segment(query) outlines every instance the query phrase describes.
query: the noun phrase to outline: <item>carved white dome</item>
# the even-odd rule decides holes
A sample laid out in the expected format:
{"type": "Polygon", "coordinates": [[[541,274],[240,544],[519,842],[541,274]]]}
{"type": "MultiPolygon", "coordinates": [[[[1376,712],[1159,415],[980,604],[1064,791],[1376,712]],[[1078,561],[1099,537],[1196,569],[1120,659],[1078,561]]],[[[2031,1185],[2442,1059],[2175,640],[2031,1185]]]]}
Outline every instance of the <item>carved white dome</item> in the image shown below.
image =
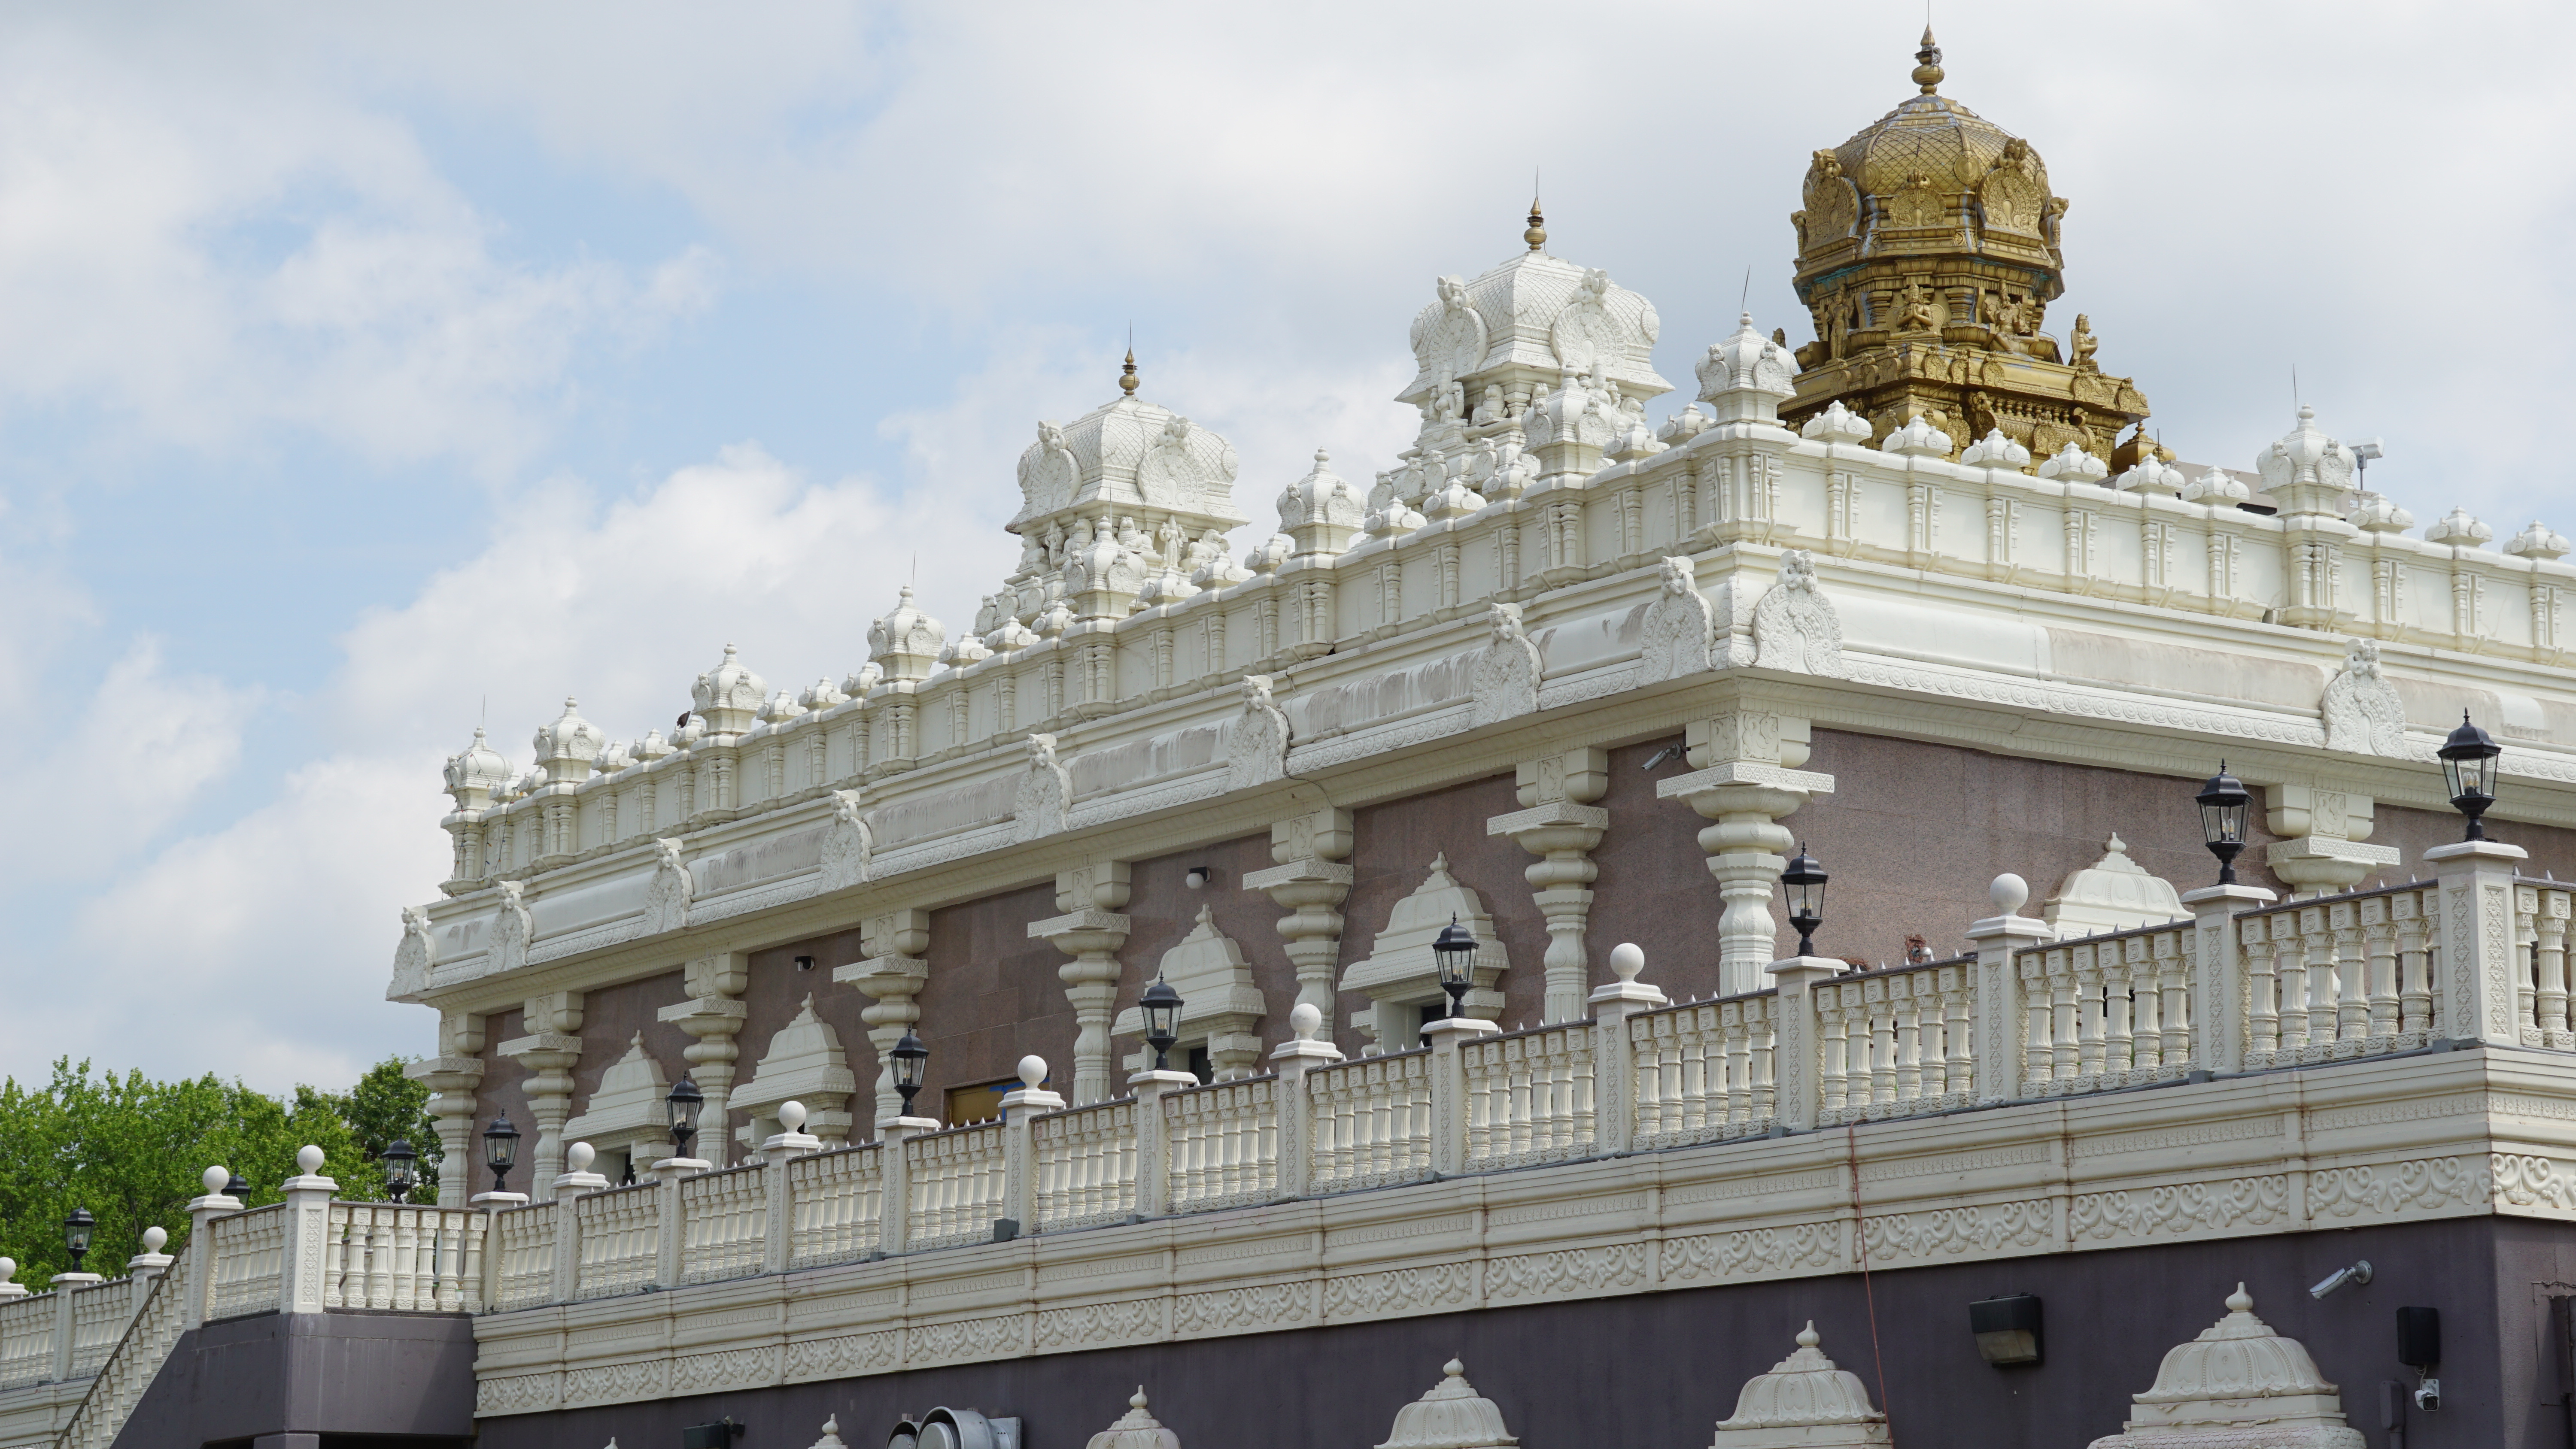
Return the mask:
{"type": "Polygon", "coordinates": [[[477,809],[489,802],[493,794],[507,785],[512,775],[509,762],[488,746],[485,730],[478,726],[467,749],[448,759],[444,767],[445,787],[461,810],[477,809]]]}
{"type": "Polygon", "coordinates": [[[1420,1398],[1399,1410],[1389,1438],[1376,1449],[1498,1449],[1518,1442],[1508,1431],[1499,1408],[1491,1401],[1477,1395],[1464,1376],[1463,1364],[1454,1358],[1444,1365],[1444,1380],[1420,1398]]]}
{"type": "Polygon", "coordinates": [[[2352,489],[2359,460],[2350,448],[2325,434],[2314,422],[2314,410],[2302,404],[2294,429],[2259,453],[2254,463],[2263,480],[2263,489],[2287,513],[2345,512],[2344,497],[2352,489]]]}
{"type": "Polygon", "coordinates": [[[1654,370],[1650,353],[1660,333],[1660,317],[1646,297],[1612,283],[1606,271],[1582,266],[1542,251],[1544,232],[1530,248],[1468,282],[1449,276],[1435,282],[1436,298],[1419,313],[1411,329],[1418,374],[1396,400],[1425,404],[1450,380],[1467,386],[1472,407],[1477,386],[1515,371],[1526,381],[1599,368],[1624,396],[1649,400],[1672,386],[1654,370]]]}
{"type": "Polygon", "coordinates": [[[868,633],[870,658],[888,679],[918,681],[928,676],[946,640],[940,623],[915,607],[913,587],[901,586],[896,607],[870,625],[868,633]]]}
{"type": "Polygon", "coordinates": [[[2509,555],[2555,560],[2571,551],[2569,540],[2535,519],[2530,525],[2503,545],[2502,551],[2509,555]]]}
{"type": "Polygon", "coordinates": [[[2189,915],[2172,884],[2146,870],[2127,855],[2125,843],[2114,833],[2105,843],[2105,854],[2092,865],[2069,873],[2044,905],[2043,918],[2060,928],[2061,937],[2120,930],[2181,919],[2189,915]]]}
{"type": "Polygon", "coordinates": [[[593,762],[599,758],[606,743],[605,733],[579,715],[575,698],[566,697],[563,715],[538,729],[533,740],[536,763],[549,783],[577,782],[588,777],[593,762]]]}
{"type": "Polygon", "coordinates": [[[1734,1414],[1717,1425],[1713,1449],[1788,1442],[1826,1447],[1888,1443],[1885,1415],[1874,1410],[1859,1377],[1838,1367],[1819,1350],[1820,1337],[1811,1322],[1796,1336],[1797,1348],[1770,1371],[1745,1382],[1734,1414]],[[1847,1434],[1818,1434],[1815,1430],[1839,1428],[1853,1431],[1847,1434]]]}
{"type": "Polygon", "coordinates": [[[1311,472],[1285,488],[1276,502],[1282,530],[1292,541],[1298,555],[1337,554],[1346,551],[1365,521],[1366,507],[1361,493],[1330,469],[1328,453],[1318,448],[1311,472]]]}
{"type": "Polygon", "coordinates": [[[1116,512],[1170,514],[1179,517],[1193,533],[1205,528],[1228,530],[1247,521],[1235,513],[1231,489],[1237,473],[1237,458],[1230,442],[1168,409],[1130,395],[1104,405],[1065,425],[1040,422],[1037,440],[1024,451],[1017,468],[1024,503],[1008,527],[1025,537],[1039,537],[1048,521],[1074,514],[1102,517],[1116,512]]]}
{"type": "Polygon", "coordinates": [[[1141,1384],[1129,1400],[1130,1410],[1107,1429],[1091,1437],[1086,1449],[1180,1449],[1178,1436],[1162,1424],[1147,1410],[1147,1394],[1141,1384]]]}
{"type": "Polygon", "coordinates": [[[765,701],[765,681],[738,661],[736,646],[727,643],[719,666],[698,676],[692,692],[696,713],[705,720],[707,733],[729,737],[749,731],[765,701]]]}
{"type": "Polygon", "coordinates": [[[2096,1441],[2096,1448],[2176,1442],[2215,1443],[2223,1432],[2260,1426],[2265,1446],[2361,1449],[2362,1437],[2344,1423],[2337,1386],[2324,1381],[2302,1344],[2279,1335],[2251,1312],[2252,1300],[2241,1283],[2225,1301],[2230,1313],[2195,1339],[2172,1349],[2164,1357],[2153,1388],[2133,1396],[2134,1411],[2122,1435],[2096,1441]]]}
{"type": "Polygon", "coordinates": [[[1743,312],[1736,332],[1720,343],[1711,345],[1695,371],[1701,386],[1699,400],[1714,402],[1722,394],[1746,387],[1783,399],[1794,394],[1795,359],[1776,342],[1756,330],[1751,313],[1743,312]]]}

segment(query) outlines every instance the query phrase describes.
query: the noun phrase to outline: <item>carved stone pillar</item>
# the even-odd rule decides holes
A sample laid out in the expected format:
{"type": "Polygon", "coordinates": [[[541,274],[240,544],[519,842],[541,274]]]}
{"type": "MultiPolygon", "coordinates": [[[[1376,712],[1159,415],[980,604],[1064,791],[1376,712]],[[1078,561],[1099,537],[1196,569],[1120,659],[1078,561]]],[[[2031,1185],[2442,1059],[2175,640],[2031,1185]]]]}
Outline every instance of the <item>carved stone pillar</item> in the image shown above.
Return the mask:
{"type": "Polygon", "coordinates": [[[1299,982],[1297,1004],[1313,1005],[1327,1023],[1334,1017],[1334,981],[1344,920],[1338,909],[1354,885],[1354,868],[1342,863],[1353,847],[1352,818],[1346,810],[1327,809],[1272,824],[1273,868],[1246,875],[1242,886],[1265,891],[1278,906],[1290,912],[1276,925],[1299,982]]]}
{"type": "Polygon", "coordinates": [[[473,1151],[478,1089],[486,1067],[478,1056],[485,1043],[485,1018],[480,1015],[451,1011],[441,1014],[437,1055],[407,1064],[404,1075],[425,1085],[433,1094],[426,1108],[434,1119],[443,1155],[439,1183],[439,1206],[458,1208],[467,1206],[470,1172],[477,1159],[473,1151]]]}
{"type": "Polygon", "coordinates": [[[1130,930],[1130,918],[1118,912],[1130,897],[1129,864],[1122,861],[1101,861],[1057,874],[1057,916],[1028,925],[1029,938],[1046,940],[1072,958],[1058,969],[1077,1018],[1073,1104],[1077,1106],[1107,1100],[1111,1091],[1113,1009],[1121,967],[1115,953],[1124,945],[1130,930]]]}
{"type": "Polygon", "coordinates": [[[865,919],[862,926],[862,946],[869,954],[863,959],[834,969],[834,981],[853,984],[875,1003],[861,1012],[876,1059],[873,1123],[902,1115],[903,1103],[893,1084],[890,1051],[922,1017],[915,999],[927,978],[928,911],[904,909],[865,919]]]}
{"type": "Polygon", "coordinates": [[[1796,769],[1808,759],[1809,722],[1757,709],[1744,709],[1688,726],[1689,760],[1696,772],[1658,783],[1658,798],[1680,799],[1713,824],[1698,835],[1725,905],[1719,923],[1720,994],[1731,995],[1757,990],[1769,984],[1763,972],[1772,963],[1775,929],[1768,905],[1795,836],[1778,822],[1814,797],[1834,791],[1833,776],[1796,769]]]}
{"type": "Polygon", "coordinates": [[[2323,895],[2352,889],[2373,873],[2386,871],[2398,865],[2401,854],[2393,847],[2365,844],[2374,827],[2375,802],[2372,797],[2319,780],[2298,780],[2265,786],[2268,827],[2280,839],[2268,848],[2266,862],[2274,875],[2298,895],[2323,895]]]}
{"type": "Polygon", "coordinates": [[[499,1044],[498,1052],[521,1063],[531,1074],[522,1087],[538,1131],[532,1177],[535,1197],[551,1201],[554,1181],[563,1169],[563,1125],[570,1118],[574,1085],[571,1070],[580,1057],[584,995],[577,991],[556,991],[526,1000],[523,1013],[527,1034],[499,1044]]]}
{"type": "Polygon", "coordinates": [[[1518,801],[1524,809],[1488,819],[1489,834],[1506,836],[1542,859],[1524,870],[1550,934],[1543,960],[1545,971],[1544,1021],[1550,1023],[1583,1019],[1590,985],[1585,936],[1598,868],[1588,858],[1608,827],[1608,811],[1590,803],[1607,791],[1607,753],[1596,748],[1581,748],[1517,766],[1518,801]]]}
{"type": "Polygon", "coordinates": [[[676,1025],[696,1039],[683,1052],[691,1078],[703,1095],[699,1133],[693,1145],[719,1168],[728,1166],[733,1152],[727,1112],[739,1049],[734,1039],[744,1026],[745,1006],[739,997],[747,982],[747,956],[732,951],[692,960],[686,967],[687,1000],[658,1010],[657,1020],[676,1025]]]}

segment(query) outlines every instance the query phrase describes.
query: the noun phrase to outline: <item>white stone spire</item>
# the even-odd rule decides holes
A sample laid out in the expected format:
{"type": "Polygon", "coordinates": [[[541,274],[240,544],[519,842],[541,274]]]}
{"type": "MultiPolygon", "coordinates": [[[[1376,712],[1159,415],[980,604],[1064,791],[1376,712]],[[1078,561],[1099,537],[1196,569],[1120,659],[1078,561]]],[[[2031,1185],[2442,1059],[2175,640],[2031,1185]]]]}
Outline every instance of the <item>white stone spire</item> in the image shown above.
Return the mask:
{"type": "Polygon", "coordinates": [[[549,784],[576,784],[589,777],[594,762],[600,758],[606,743],[605,733],[579,715],[575,698],[566,697],[562,716],[539,728],[534,737],[535,762],[549,784]]]}
{"type": "Polygon", "coordinates": [[[509,762],[488,746],[485,729],[477,727],[468,748],[449,758],[444,767],[445,787],[459,811],[480,810],[490,803],[495,792],[507,786],[512,776],[509,762]]]}
{"type": "Polygon", "coordinates": [[[1733,1415],[1717,1424],[1711,1449],[1866,1449],[1891,1443],[1885,1414],[1874,1409],[1863,1384],[1855,1374],[1838,1368],[1820,1349],[1820,1338],[1811,1320],[1796,1336],[1797,1348],[1771,1370],[1745,1382],[1733,1415]]]}
{"type": "Polygon", "coordinates": [[[942,625],[915,606],[913,588],[908,584],[900,587],[897,606],[871,624],[868,632],[870,661],[882,671],[882,679],[897,681],[917,681],[928,678],[944,644],[942,625]]]}
{"type": "Polygon", "coordinates": [[[2302,404],[2293,430],[2264,450],[2254,461],[2265,490],[2285,516],[2326,514],[2340,518],[2348,511],[2358,460],[2350,448],[2327,435],[2314,424],[2314,409],[2302,404]]]}
{"type": "Polygon", "coordinates": [[[2225,1301],[2228,1314],[2196,1338],[2167,1352],[2151,1389],[2133,1396],[2133,1411],[2121,1434],[2095,1440],[2092,1449],[2145,1449],[2154,1445],[2260,1444],[2266,1449],[2361,1449],[2362,1436],[2345,1423],[2337,1386],[2324,1380],[2301,1343],[2281,1336],[2252,1313],[2253,1301],[2241,1282],[2225,1301]]]}
{"type": "Polygon", "coordinates": [[[728,642],[718,667],[699,675],[691,691],[696,714],[704,720],[707,734],[715,736],[737,736],[751,729],[765,702],[765,681],[739,662],[736,647],[728,642]]]}

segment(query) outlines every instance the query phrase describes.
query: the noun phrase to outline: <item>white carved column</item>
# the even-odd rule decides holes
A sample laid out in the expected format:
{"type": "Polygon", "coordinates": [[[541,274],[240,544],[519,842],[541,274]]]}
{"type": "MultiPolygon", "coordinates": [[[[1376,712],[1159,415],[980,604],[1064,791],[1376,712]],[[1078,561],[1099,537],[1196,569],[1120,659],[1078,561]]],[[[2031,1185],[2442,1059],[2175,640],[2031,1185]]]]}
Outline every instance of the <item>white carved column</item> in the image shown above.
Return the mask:
{"type": "Polygon", "coordinates": [[[1973,923],[1967,934],[1978,952],[1973,994],[1975,1009],[1971,1050],[1976,1098],[1985,1104],[2020,1098],[2028,1027],[2024,1012],[2024,989],[2015,953],[2056,940],[2056,929],[2045,921],[2019,915],[2030,894],[2027,883],[2017,874],[2005,873],[1993,878],[1989,897],[1997,914],[1973,923]]]}
{"type": "Polygon", "coordinates": [[[1543,960],[1545,970],[1544,1023],[1582,1019],[1590,982],[1585,937],[1598,869],[1588,857],[1607,829],[1608,811],[1593,804],[1607,790],[1607,755],[1601,749],[1581,748],[1517,766],[1518,801],[1524,809],[1488,819],[1489,835],[1504,835],[1542,859],[1524,870],[1550,934],[1543,960]]]}
{"type": "Polygon", "coordinates": [[[1274,1097],[1278,1121],[1277,1196],[1283,1200],[1303,1196],[1311,1180],[1314,1137],[1309,1097],[1303,1081],[1308,1071],[1345,1060],[1343,1053],[1329,1042],[1316,1039],[1326,1019],[1321,1009],[1302,1001],[1290,1010],[1291,1040],[1284,1042],[1270,1054],[1279,1081],[1274,1097]]]}
{"type": "Polygon", "coordinates": [[[486,1068],[479,1055],[485,1043],[485,1019],[480,1015],[448,1010],[441,1015],[437,1055],[412,1062],[403,1069],[406,1077],[420,1082],[433,1093],[426,1108],[434,1119],[442,1153],[438,1201],[440,1207],[459,1208],[467,1206],[470,1173],[476,1159],[473,1151],[477,1090],[486,1068]]]}
{"type": "Polygon", "coordinates": [[[1813,986],[1846,970],[1842,962],[1828,958],[1792,957],[1766,965],[1767,974],[1777,983],[1774,1059],[1775,1125],[1792,1131],[1814,1129],[1822,1109],[1821,1044],[1813,986]]]}
{"type": "Polygon", "coordinates": [[[902,1098],[893,1085],[890,1052],[904,1034],[922,1019],[915,999],[926,982],[929,912],[905,908],[865,919],[861,928],[865,959],[835,968],[833,980],[854,985],[874,1002],[861,1012],[876,1059],[873,1121],[902,1114],[902,1098]]]}
{"type": "Polygon", "coordinates": [[[1713,824],[1697,837],[1725,905],[1719,924],[1720,993],[1731,996],[1763,988],[1776,940],[1769,902],[1795,836],[1778,822],[1818,795],[1833,793],[1833,776],[1797,769],[1808,759],[1809,722],[1758,709],[1744,709],[1688,726],[1689,760],[1696,772],[1658,783],[1658,798],[1680,799],[1713,824]]]}
{"type": "Polygon", "coordinates": [[[1273,823],[1271,831],[1274,868],[1247,874],[1242,886],[1267,892],[1276,904],[1289,912],[1277,925],[1299,984],[1297,1003],[1314,1006],[1327,1023],[1335,1013],[1334,978],[1345,920],[1338,910],[1353,886],[1354,870],[1343,862],[1353,848],[1352,819],[1347,810],[1327,809],[1273,823]]]}
{"type": "Polygon", "coordinates": [[[2184,893],[2180,899],[2194,911],[2194,943],[2190,1009],[2193,1042],[2192,1065],[2206,1071],[2224,1073],[2244,1070],[2247,1053],[2254,1048],[2246,965],[2236,917],[2277,900],[2271,891],[2241,884],[2215,885],[2184,893]]]}
{"type": "Polygon", "coordinates": [[[2498,840],[2465,840],[2424,851],[2421,858],[2435,868],[2439,885],[2440,917],[2433,958],[2438,972],[2434,987],[2441,1036],[2456,1041],[2476,1041],[2492,1045],[2523,1045],[2524,1027],[2535,1025],[2517,1011],[2516,984],[2523,979],[2523,952],[2515,943],[2513,890],[2518,863],[2527,859],[2526,851],[2498,840]]]}
{"type": "Polygon", "coordinates": [[[538,1130],[531,1180],[538,1200],[553,1200],[553,1181],[563,1169],[563,1124],[570,1118],[574,1085],[571,1070],[580,1057],[584,994],[577,991],[558,991],[527,999],[523,1007],[526,1035],[499,1044],[499,1053],[517,1061],[531,1073],[521,1087],[538,1130]]]}
{"type": "Polygon", "coordinates": [[[718,1168],[729,1164],[732,1154],[728,1117],[730,1092],[739,1051],[735,1039],[744,1024],[745,1008],[739,996],[747,983],[747,956],[729,951],[691,961],[685,969],[688,1000],[658,1010],[657,1020],[679,1026],[696,1040],[682,1052],[692,1080],[704,1097],[696,1143],[718,1168]]]}
{"type": "Polygon", "coordinates": [[[1028,937],[1046,940],[1072,958],[1058,969],[1077,1018],[1073,1102],[1077,1107],[1107,1099],[1111,1089],[1113,1009],[1121,967],[1115,953],[1125,944],[1130,928],[1129,917],[1118,913],[1130,896],[1129,864],[1122,861],[1102,861],[1057,874],[1056,904],[1060,915],[1028,925],[1028,937]]]}
{"type": "Polygon", "coordinates": [[[1663,991],[1636,979],[1644,964],[1643,952],[1636,945],[1624,943],[1613,948],[1608,959],[1616,979],[1591,992],[1587,1003],[1594,1019],[1595,1133],[1600,1152],[1623,1153],[1633,1146],[1636,1120],[1636,1071],[1627,1018],[1669,1004],[1663,991]]]}
{"type": "Polygon", "coordinates": [[[2299,895],[2323,895],[2353,889],[2373,873],[2395,868],[2401,858],[2396,848],[2365,843],[2374,828],[2375,802],[2370,796],[2311,778],[2265,786],[2267,827],[2280,839],[2268,847],[2266,863],[2273,875],[2299,895]]]}

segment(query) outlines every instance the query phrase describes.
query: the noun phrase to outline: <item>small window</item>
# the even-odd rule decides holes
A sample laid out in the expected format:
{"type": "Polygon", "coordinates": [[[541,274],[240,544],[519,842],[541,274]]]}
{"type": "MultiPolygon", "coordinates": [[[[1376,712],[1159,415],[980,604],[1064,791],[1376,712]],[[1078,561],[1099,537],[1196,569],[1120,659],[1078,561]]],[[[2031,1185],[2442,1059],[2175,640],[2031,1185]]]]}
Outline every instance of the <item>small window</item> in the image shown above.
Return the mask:
{"type": "Polygon", "coordinates": [[[1185,1069],[1195,1077],[1203,1085],[1213,1082],[1213,1064],[1208,1047],[1203,1043],[1188,1048],[1185,1069]]]}

